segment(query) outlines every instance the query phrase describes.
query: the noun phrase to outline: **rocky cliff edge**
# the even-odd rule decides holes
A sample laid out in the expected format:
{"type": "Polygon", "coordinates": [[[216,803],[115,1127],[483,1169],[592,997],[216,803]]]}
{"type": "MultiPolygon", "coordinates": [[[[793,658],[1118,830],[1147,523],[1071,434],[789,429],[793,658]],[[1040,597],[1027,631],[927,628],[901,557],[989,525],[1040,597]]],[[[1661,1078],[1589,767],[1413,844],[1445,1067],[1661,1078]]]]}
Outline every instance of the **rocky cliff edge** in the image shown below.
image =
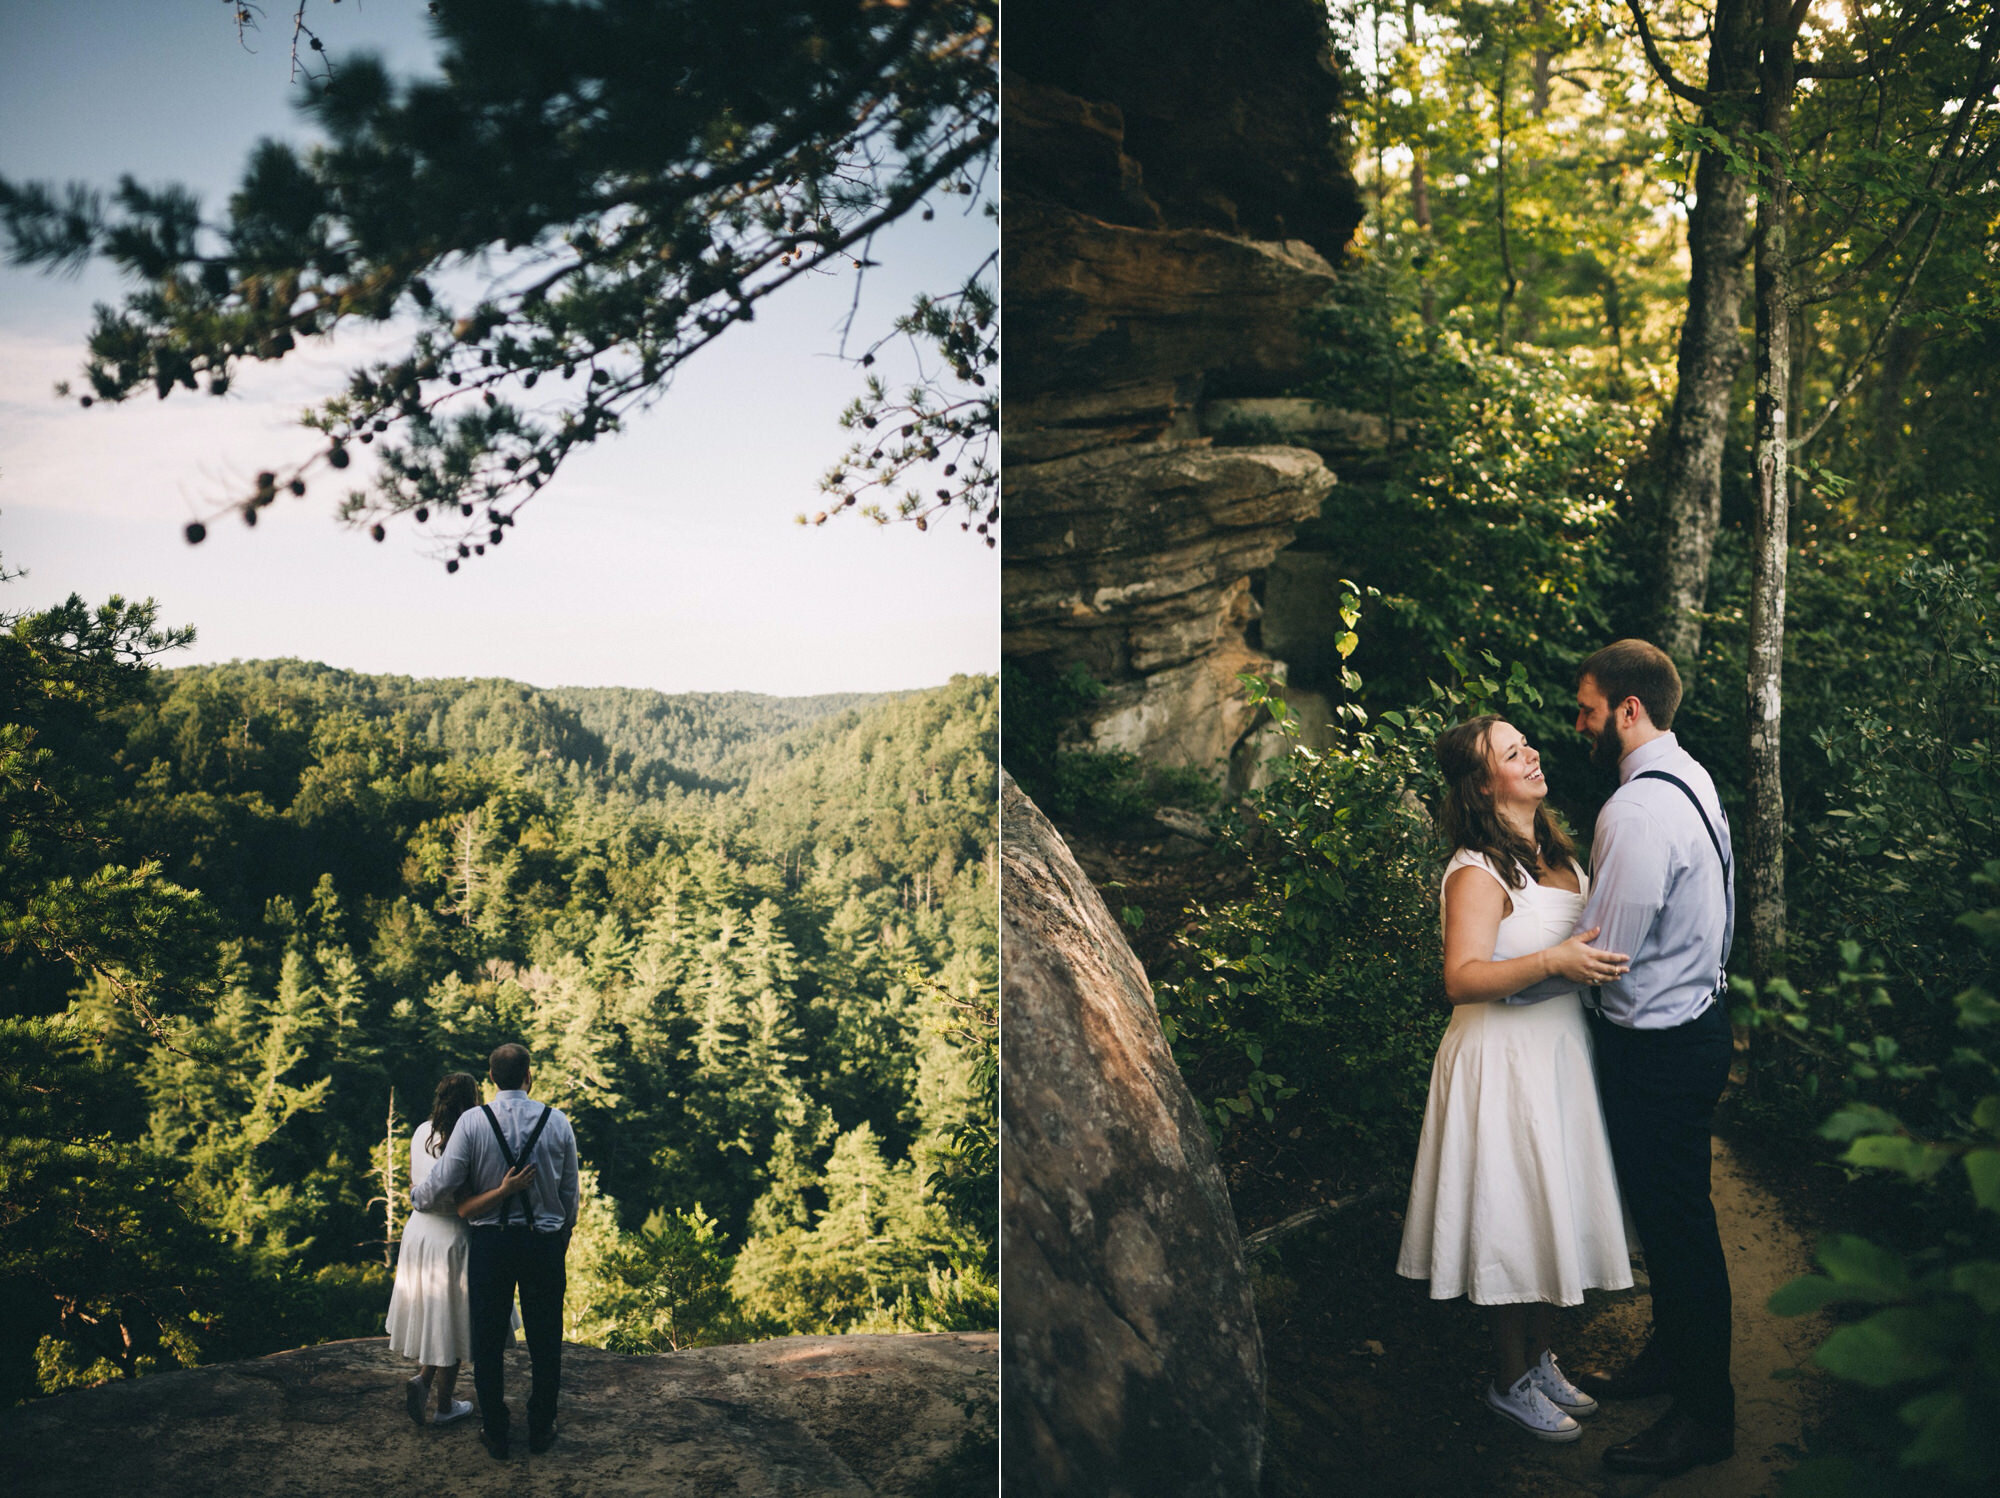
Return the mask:
{"type": "MultiPolygon", "coordinates": [[[[529,1369],[525,1349],[508,1353],[507,1385],[514,1412],[513,1454],[505,1463],[491,1459],[476,1438],[476,1419],[420,1430],[403,1414],[403,1383],[414,1370],[379,1338],[359,1339],[107,1385],[0,1411],[0,1443],[10,1453],[8,1491],[16,1495],[251,1498],[265,1494],[318,1498],[436,1493],[611,1498],[624,1494],[708,1495],[905,1495],[922,1498],[991,1493],[996,1485],[997,1340],[993,1333],[804,1337],[651,1356],[623,1356],[580,1345],[566,1345],[558,1440],[546,1454],[527,1453],[524,1408],[529,1369]]],[[[460,1397],[469,1397],[470,1367],[461,1378],[460,1397]]]]}

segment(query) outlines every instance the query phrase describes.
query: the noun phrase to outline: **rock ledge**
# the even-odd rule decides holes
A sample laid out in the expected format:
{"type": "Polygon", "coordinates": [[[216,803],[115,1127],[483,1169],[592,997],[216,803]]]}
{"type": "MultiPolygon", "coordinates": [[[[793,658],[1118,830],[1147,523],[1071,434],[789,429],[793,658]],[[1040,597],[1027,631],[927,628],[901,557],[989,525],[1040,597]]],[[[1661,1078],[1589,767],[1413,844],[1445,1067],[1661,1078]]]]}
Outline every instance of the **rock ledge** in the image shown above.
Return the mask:
{"type": "Polygon", "coordinates": [[[357,1339],[108,1385],[0,1411],[0,1439],[16,1456],[10,1493],[68,1498],[107,1494],[232,1498],[281,1493],[306,1498],[437,1493],[613,1498],[617,1495],[907,1495],[911,1498],[991,1492],[996,1483],[997,1337],[991,1334],[809,1336],[637,1358],[566,1344],[559,1437],[548,1453],[529,1455],[523,1419],[529,1371],[524,1349],[508,1354],[507,1384],[514,1415],[514,1451],[505,1464],[490,1459],[476,1439],[476,1419],[420,1431],[403,1414],[402,1387],[413,1366],[389,1351],[385,1338],[357,1339]]]}

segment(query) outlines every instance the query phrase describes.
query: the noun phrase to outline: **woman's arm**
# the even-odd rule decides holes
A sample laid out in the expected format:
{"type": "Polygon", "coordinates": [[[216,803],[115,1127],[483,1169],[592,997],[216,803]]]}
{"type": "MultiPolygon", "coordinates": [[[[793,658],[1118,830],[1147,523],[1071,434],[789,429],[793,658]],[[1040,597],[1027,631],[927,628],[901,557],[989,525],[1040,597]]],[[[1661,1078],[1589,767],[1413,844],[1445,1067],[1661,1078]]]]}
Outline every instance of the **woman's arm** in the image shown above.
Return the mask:
{"type": "Polygon", "coordinates": [[[461,1219],[468,1219],[489,1209],[509,1197],[527,1189],[535,1177],[536,1167],[532,1162],[515,1169],[509,1170],[500,1185],[487,1191],[461,1201],[458,1205],[457,1212],[461,1219]]]}
{"type": "Polygon", "coordinates": [[[1588,946],[1598,928],[1581,930],[1563,942],[1504,962],[1491,960],[1500,923],[1508,911],[1509,895],[1500,883],[1482,870],[1461,866],[1445,882],[1444,978],[1447,996],[1453,1005],[1503,999],[1546,979],[1561,978],[1580,985],[1601,983],[1622,975],[1630,964],[1625,956],[1588,946]]]}

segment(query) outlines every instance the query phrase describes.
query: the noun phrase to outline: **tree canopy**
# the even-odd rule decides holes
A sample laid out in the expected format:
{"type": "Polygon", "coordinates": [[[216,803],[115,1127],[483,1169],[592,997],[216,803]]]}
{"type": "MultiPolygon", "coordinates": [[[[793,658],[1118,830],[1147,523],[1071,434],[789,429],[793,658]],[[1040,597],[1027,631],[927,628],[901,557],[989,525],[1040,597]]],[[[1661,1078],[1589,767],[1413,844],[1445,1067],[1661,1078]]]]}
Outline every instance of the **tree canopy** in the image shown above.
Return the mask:
{"type": "MultiPolygon", "coordinates": [[[[268,139],[256,146],[222,220],[209,220],[189,192],[122,180],[114,192],[0,180],[0,217],[14,262],[62,268],[102,255],[138,284],[119,307],[100,306],[85,368],[84,404],[183,390],[225,394],[243,362],[277,360],[344,325],[410,318],[416,325],[401,355],[361,366],[307,417],[324,441],[305,462],[265,473],[227,504],[249,522],[279,494],[352,468],[360,448],[373,448],[371,485],[346,492],[341,512],[382,538],[386,519],[408,514],[450,570],[503,540],[522,509],[569,458],[663,395],[683,365],[791,282],[830,267],[861,275],[877,231],[940,200],[977,195],[997,137],[995,8],[991,0],[436,0],[441,76],[400,82],[372,57],[348,57],[305,78],[305,108],[327,140],[305,151],[268,139]]],[[[865,367],[891,338],[915,337],[929,353],[917,382],[900,390],[872,378],[845,418],[863,437],[826,482],[831,512],[904,486],[877,518],[959,515],[990,539],[995,477],[986,452],[997,421],[997,341],[988,258],[853,355],[865,367]]]]}

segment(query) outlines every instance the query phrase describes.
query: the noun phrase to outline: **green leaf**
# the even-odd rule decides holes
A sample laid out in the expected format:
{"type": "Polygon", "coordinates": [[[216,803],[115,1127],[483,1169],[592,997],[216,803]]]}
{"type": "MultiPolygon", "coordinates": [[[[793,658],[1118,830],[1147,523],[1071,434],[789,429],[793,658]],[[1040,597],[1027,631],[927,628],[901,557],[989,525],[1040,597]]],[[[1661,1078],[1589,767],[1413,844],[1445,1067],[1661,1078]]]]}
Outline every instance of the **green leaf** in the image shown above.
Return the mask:
{"type": "Polygon", "coordinates": [[[1878,1107],[1866,1104],[1852,1104],[1843,1108],[1828,1118],[1818,1131],[1821,1137],[1833,1141],[1850,1140],[1861,1134],[1900,1134],[1904,1128],[1895,1116],[1878,1107]]]}
{"type": "Polygon", "coordinates": [[[1964,1157],[1964,1163],[1976,1203],[1983,1209],[2000,1213],[2000,1150],[1982,1148],[1969,1151],[1964,1157]]]}
{"type": "MultiPolygon", "coordinates": [[[[1892,1135],[1870,1135],[1856,1139],[1842,1157],[1845,1163],[1863,1167],[1894,1170],[1915,1181],[1927,1180],[1943,1168],[1952,1157],[1950,1152],[1904,1136],[1892,1135]]],[[[1857,1074],[1864,1073],[1864,1068],[1858,1065],[1854,1069],[1857,1074]]],[[[1866,1068],[1872,1074],[1875,1068],[1866,1068]]]]}
{"type": "Polygon", "coordinates": [[[1814,1313],[1829,1305],[1854,1298],[1852,1293],[1824,1275],[1811,1274],[1796,1278],[1772,1293],[1767,1302],[1767,1309],[1774,1315],[1790,1317],[1814,1313]]]}
{"type": "Polygon", "coordinates": [[[1838,1328],[1816,1352],[1814,1362],[1837,1377],[1872,1388],[1884,1388],[1935,1376],[1949,1369],[1950,1361],[1941,1348],[1933,1311],[1909,1307],[1892,1307],[1854,1325],[1838,1328]]]}
{"type": "Polygon", "coordinates": [[[1972,987],[1955,996],[1954,1002],[1959,1010],[1959,1023],[1966,1027],[1985,1027],[2000,1023],[2000,1001],[1982,987],[1972,987]]]}
{"type": "Polygon", "coordinates": [[[1352,655],[1359,643],[1358,635],[1353,630],[1344,630],[1335,640],[1335,647],[1340,656],[1344,659],[1352,655]]]}
{"type": "Polygon", "coordinates": [[[1857,1235],[1836,1233],[1821,1243],[1816,1258],[1823,1268],[1853,1297],[1887,1300],[1896,1299],[1908,1293],[1910,1284],[1906,1268],[1898,1254],[1857,1235]]]}
{"type": "Polygon", "coordinates": [[[1954,1266],[1950,1272],[1950,1283],[1953,1290],[1970,1297],[1984,1313],[1990,1316],[2000,1313],[2000,1262],[1980,1260],[1954,1266]]]}
{"type": "Polygon", "coordinates": [[[2000,1093],[1983,1097],[1975,1107],[1972,1116],[1974,1124],[1978,1127],[2000,1137],[2000,1093]]]}
{"type": "Polygon", "coordinates": [[[1898,1413],[1905,1423],[1918,1427],[1918,1435],[1902,1452],[1901,1463],[1905,1466],[1933,1465],[1956,1471],[1962,1468],[1969,1454],[1971,1430],[1965,1398],[1961,1391],[1953,1389],[1935,1391],[1907,1402],[1898,1413]]]}

